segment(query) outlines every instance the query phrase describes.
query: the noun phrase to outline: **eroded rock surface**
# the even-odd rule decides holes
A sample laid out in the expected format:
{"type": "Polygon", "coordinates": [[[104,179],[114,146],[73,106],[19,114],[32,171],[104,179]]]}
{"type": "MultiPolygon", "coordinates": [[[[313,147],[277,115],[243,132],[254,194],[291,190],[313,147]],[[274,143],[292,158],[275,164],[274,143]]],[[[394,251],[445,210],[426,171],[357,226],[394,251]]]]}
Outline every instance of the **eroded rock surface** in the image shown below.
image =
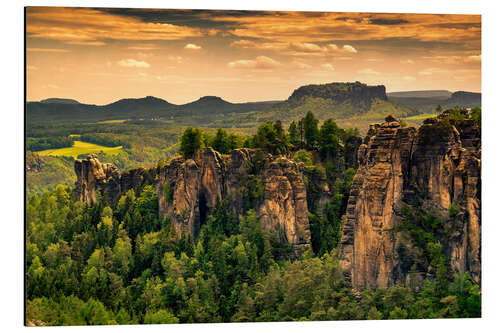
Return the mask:
{"type": "Polygon", "coordinates": [[[201,226],[205,221],[207,212],[214,208],[218,200],[225,200],[233,210],[236,217],[244,213],[245,199],[245,193],[250,178],[257,179],[262,182],[263,190],[262,197],[254,208],[263,227],[268,230],[277,232],[284,242],[291,245],[297,253],[310,246],[310,236],[306,192],[302,177],[301,165],[282,157],[275,159],[269,154],[257,157],[257,151],[249,149],[237,149],[232,151],[231,155],[224,156],[210,148],[199,150],[194,159],[175,158],[159,172],[159,181],[157,185],[159,196],[159,208],[161,217],[171,217],[178,232],[187,232],[197,238],[201,226]]]}
{"type": "MultiPolygon", "coordinates": [[[[402,128],[394,118],[388,117],[384,123],[371,127],[365,142],[358,150],[359,168],[354,179],[349,198],[340,249],[340,260],[346,276],[355,289],[386,287],[408,281],[410,268],[416,263],[415,249],[406,234],[395,229],[399,222],[399,212],[403,204],[410,204],[416,198],[422,199],[420,208],[446,217],[451,203],[462,208],[448,237],[442,240],[442,245],[454,271],[462,273],[469,272],[474,280],[479,283],[481,271],[480,264],[480,150],[478,146],[481,131],[471,122],[461,124],[460,130],[440,120],[429,120],[417,130],[413,128],[402,128]]],[[[419,273],[424,277],[427,273],[424,266],[419,273]]]]}
{"type": "Polygon", "coordinates": [[[131,189],[138,191],[145,185],[154,183],[155,169],[138,168],[129,170],[121,174],[116,166],[110,163],[101,163],[95,154],[90,154],[87,158],[75,161],[75,172],[77,176],[74,192],[79,200],[89,203],[95,203],[100,196],[110,204],[114,203],[120,195],[131,189]]]}

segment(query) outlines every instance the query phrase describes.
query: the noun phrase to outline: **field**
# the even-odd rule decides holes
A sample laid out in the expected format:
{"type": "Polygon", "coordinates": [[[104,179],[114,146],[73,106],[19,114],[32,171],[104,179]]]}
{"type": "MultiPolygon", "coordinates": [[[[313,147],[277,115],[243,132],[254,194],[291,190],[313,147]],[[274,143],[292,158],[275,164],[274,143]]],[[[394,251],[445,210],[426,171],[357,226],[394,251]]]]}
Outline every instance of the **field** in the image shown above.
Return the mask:
{"type": "Polygon", "coordinates": [[[122,146],[112,147],[107,147],[99,145],[81,141],[74,140],[74,146],[70,147],[57,149],[50,149],[38,152],[39,155],[44,156],[71,156],[76,159],[79,155],[84,154],[97,153],[101,151],[110,154],[115,154],[119,152],[122,148],[122,146]]]}
{"type": "Polygon", "coordinates": [[[115,120],[110,120],[100,121],[96,123],[98,124],[110,124],[119,123],[123,123],[128,120],[126,119],[119,119],[115,120]]]}

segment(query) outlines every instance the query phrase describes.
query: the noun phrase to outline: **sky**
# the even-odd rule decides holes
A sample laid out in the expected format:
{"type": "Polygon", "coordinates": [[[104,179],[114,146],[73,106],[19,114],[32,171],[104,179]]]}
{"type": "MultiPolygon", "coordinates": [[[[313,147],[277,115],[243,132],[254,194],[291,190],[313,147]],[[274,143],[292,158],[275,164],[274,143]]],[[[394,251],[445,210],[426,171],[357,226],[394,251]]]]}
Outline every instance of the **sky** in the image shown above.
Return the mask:
{"type": "Polygon", "coordinates": [[[26,45],[27,101],[36,101],[51,97],[72,98],[84,103],[103,105],[122,98],[159,97],[176,104],[191,102],[203,96],[214,95],[231,102],[243,102],[287,99],[298,86],[309,84],[358,81],[369,84],[384,84],[389,92],[397,91],[443,89],[481,92],[481,15],[397,14],[367,13],[189,10],[49,7],[27,7],[26,12],[26,45]]]}

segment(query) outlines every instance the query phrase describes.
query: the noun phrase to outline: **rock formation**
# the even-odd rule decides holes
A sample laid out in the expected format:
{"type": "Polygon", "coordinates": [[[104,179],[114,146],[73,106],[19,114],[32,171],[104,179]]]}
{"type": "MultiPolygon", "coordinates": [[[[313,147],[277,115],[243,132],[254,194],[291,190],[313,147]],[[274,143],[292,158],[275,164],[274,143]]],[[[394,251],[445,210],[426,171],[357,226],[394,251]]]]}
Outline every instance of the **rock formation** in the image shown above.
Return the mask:
{"type": "Polygon", "coordinates": [[[118,168],[112,164],[108,163],[101,163],[95,154],[90,154],[87,158],[75,161],[75,172],[77,176],[74,193],[79,200],[89,203],[95,203],[100,196],[111,204],[115,202],[120,195],[131,189],[138,191],[145,185],[153,183],[155,170],[142,168],[132,169],[120,174],[118,168]]]}
{"type": "MultiPolygon", "coordinates": [[[[414,128],[404,128],[392,117],[388,117],[384,123],[370,128],[365,144],[361,145],[358,152],[359,168],[354,179],[349,198],[340,249],[340,261],[348,279],[356,289],[387,287],[399,282],[404,284],[409,278],[409,268],[417,262],[413,255],[416,250],[406,235],[396,229],[400,220],[399,212],[403,204],[409,204],[416,198],[422,199],[420,208],[445,217],[452,203],[461,208],[454,230],[440,240],[454,272],[469,272],[476,282],[480,283],[480,150],[477,145],[480,140],[480,129],[469,120],[456,127],[448,121],[432,119],[425,122],[417,132],[414,128]]],[[[423,267],[420,275],[425,275],[427,267],[423,267]]]]}
{"type": "MultiPolygon", "coordinates": [[[[357,150],[356,162],[351,155],[345,154],[346,167],[358,167],[348,199],[339,252],[340,262],[346,277],[355,289],[386,287],[399,283],[406,284],[416,276],[418,280],[436,275],[431,265],[422,258],[423,250],[415,245],[409,231],[400,229],[406,204],[421,212],[431,212],[442,220],[442,229],[435,234],[454,272],[469,272],[474,281],[481,283],[481,223],[480,130],[463,110],[464,120],[452,120],[446,112],[434,119],[427,119],[419,129],[405,128],[393,117],[387,117],[385,122],[371,126],[362,144],[360,140],[348,141],[349,154],[357,150]],[[454,211],[453,220],[448,213],[454,211]]],[[[164,166],[150,169],[138,168],[121,174],[114,165],[99,162],[95,154],[75,162],[76,181],[75,194],[80,200],[90,203],[102,197],[112,204],[130,188],[139,193],[144,186],[150,184],[157,188],[160,218],[169,217],[179,234],[186,232],[196,239],[211,210],[222,199],[238,218],[249,209],[254,209],[261,224],[265,229],[275,232],[283,243],[290,245],[295,256],[311,246],[309,211],[320,214],[332,195],[326,177],[282,156],[274,156],[255,149],[235,149],[228,155],[222,155],[210,148],[198,150],[192,160],[177,156],[164,166]],[[304,177],[308,179],[306,189],[304,177]]]]}
{"type": "Polygon", "coordinates": [[[259,157],[255,150],[245,149],[236,149],[228,156],[223,156],[210,148],[199,150],[193,160],[180,157],[173,160],[160,171],[157,185],[159,196],[159,208],[161,217],[171,217],[178,232],[187,232],[196,238],[202,225],[206,219],[206,214],[215,207],[217,200],[225,200],[233,209],[236,216],[244,213],[244,198],[249,180],[256,177],[262,183],[263,189],[262,198],[254,208],[263,227],[268,230],[276,232],[280,235],[282,241],[292,246],[296,253],[300,253],[304,248],[310,247],[310,236],[306,192],[302,177],[301,165],[282,157],[275,159],[270,154],[263,154],[259,157]]]}

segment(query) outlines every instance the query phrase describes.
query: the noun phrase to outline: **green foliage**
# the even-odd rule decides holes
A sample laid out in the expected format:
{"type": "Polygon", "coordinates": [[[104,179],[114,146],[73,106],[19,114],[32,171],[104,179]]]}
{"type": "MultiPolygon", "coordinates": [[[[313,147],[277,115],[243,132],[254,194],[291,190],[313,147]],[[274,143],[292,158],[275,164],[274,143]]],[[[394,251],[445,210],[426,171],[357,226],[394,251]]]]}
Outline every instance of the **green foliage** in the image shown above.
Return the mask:
{"type": "Polygon", "coordinates": [[[315,147],[318,140],[319,133],[318,130],[318,123],[319,121],[315,118],[313,113],[309,111],[303,119],[302,122],[303,122],[304,134],[305,143],[307,148],[310,149],[315,147]]]}
{"type": "Polygon", "coordinates": [[[329,119],[323,123],[319,132],[319,149],[322,159],[336,160],[342,152],[342,148],[340,142],[341,130],[333,120],[329,119]]]}
{"type": "Polygon", "coordinates": [[[179,151],[182,153],[185,158],[192,158],[197,150],[201,148],[202,144],[202,133],[200,129],[196,128],[189,127],[185,129],[185,130],[180,140],[180,147],[179,151]]]}
{"type": "Polygon", "coordinates": [[[275,122],[270,121],[266,122],[259,126],[256,134],[253,139],[253,144],[255,148],[260,148],[272,154],[282,154],[288,151],[288,139],[283,129],[280,121],[279,120],[275,122]]]}
{"type": "Polygon", "coordinates": [[[299,161],[304,163],[306,167],[311,167],[313,166],[312,153],[306,150],[302,149],[301,149],[294,154],[294,159],[295,161],[299,161]]]}
{"type": "MultiPolygon", "coordinates": [[[[481,292],[468,275],[452,276],[440,241],[444,228],[444,219],[405,207],[402,222],[397,231],[407,231],[415,245],[421,249],[421,256],[413,265],[413,272],[424,266],[432,276],[424,285],[421,291],[397,285],[386,289],[356,293],[345,283],[336,252],[340,240],[343,217],[355,173],[342,163],[349,138],[360,136],[354,129],[343,131],[331,120],[326,120],[318,131],[318,122],[311,112],[295,126],[290,125],[287,135],[280,121],[264,123],[255,136],[247,138],[246,144],[259,148],[249,169],[249,178],[241,181],[244,204],[242,216],[236,216],[232,207],[221,199],[209,210],[195,238],[177,231],[170,218],[160,219],[158,212],[158,194],[152,185],[123,193],[114,206],[108,206],[100,199],[94,205],[76,201],[70,187],[60,186],[28,199],[26,207],[27,322],[37,325],[75,325],[251,321],[336,320],[479,317],[481,313],[481,292]],[[255,210],[263,200],[264,190],[262,171],[267,163],[266,152],[289,153],[290,143],[294,159],[306,164],[304,179],[309,195],[314,195],[316,184],[326,182],[332,195],[321,211],[311,206],[310,225],[312,248],[294,259],[291,247],[284,243],[283,230],[272,232],[264,229],[255,210]]],[[[215,136],[192,128],[185,131],[180,145],[191,157],[201,146],[212,146],[223,154],[240,145],[241,137],[218,130],[215,136]]],[[[171,203],[173,199],[171,185],[166,183],[160,190],[165,201],[171,203]]],[[[50,164],[48,160],[40,161],[31,153],[33,167],[50,164]]],[[[461,209],[452,205],[449,210],[449,219],[457,217],[461,209]]],[[[106,124],[111,127],[123,124],[106,124]]]]}
{"type": "Polygon", "coordinates": [[[163,184],[162,192],[164,200],[168,203],[172,203],[173,201],[173,193],[169,182],[168,181],[163,184]]]}
{"type": "Polygon", "coordinates": [[[289,140],[292,145],[297,146],[300,144],[301,140],[299,130],[295,121],[292,121],[289,126],[288,130],[289,140]]]}
{"type": "Polygon", "coordinates": [[[26,141],[26,150],[33,151],[40,151],[50,149],[54,149],[68,147],[72,147],[74,139],[69,136],[52,136],[50,137],[28,137],[26,141]]]}
{"type": "Polygon", "coordinates": [[[170,312],[167,310],[161,309],[155,312],[147,312],[144,319],[144,324],[166,324],[179,323],[179,319],[176,317],[170,312]]]}
{"type": "Polygon", "coordinates": [[[309,214],[312,247],[315,253],[320,256],[333,250],[336,249],[340,241],[342,228],[342,215],[344,214],[346,207],[350,189],[355,172],[352,168],[345,171],[343,179],[336,179],[332,187],[332,197],[325,207],[321,215],[318,215],[314,213],[309,214]]]}
{"type": "Polygon", "coordinates": [[[245,211],[251,209],[256,208],[262,201],[264,197],[264,185],[261,176],[250,175],[245,187],[244,188],[243,198],[244,206],[245,211]]]}
{"type": "MultiPolygon", "coordinates": [[[[321,233],[313,232],[313,246],[316,256],[310,250],[294,262],[287,259],[289,255],[279,240],[279,235],[264,230],[254,210],[250,210],[237,221],[230,208],[221,200],[209,214],[197,240],[178,234],[168,220],[162,226],[152,223],[151,213],[156,211],[154,190],[147,186],[136,196],[133,191],[125,193],[114,208],[102,204],[88,205],[71,198],[69,188],[61,186],[27,202],[27,322],[36,325],[75,325],[255,321],[393,319],[398,318],[477,317],[481,316],[481,293],[467,274],[450,278],[441,245],[430,236],[425,246],[431,267],[437,276],[433,281],[426,281],[421,292],[400,286],[363,292],[356,296],[344,281],[335,249],[338,238],[339,207],[352,182],[353,171],[349,169],[333,190],[336,194],[321,217],[311,217],[311,229],[315,224],[315,219],[321,219],[321,233]]],[[[434,217],[407,212],[410,220],[425,232],[441,228],[434,217]]]]}

